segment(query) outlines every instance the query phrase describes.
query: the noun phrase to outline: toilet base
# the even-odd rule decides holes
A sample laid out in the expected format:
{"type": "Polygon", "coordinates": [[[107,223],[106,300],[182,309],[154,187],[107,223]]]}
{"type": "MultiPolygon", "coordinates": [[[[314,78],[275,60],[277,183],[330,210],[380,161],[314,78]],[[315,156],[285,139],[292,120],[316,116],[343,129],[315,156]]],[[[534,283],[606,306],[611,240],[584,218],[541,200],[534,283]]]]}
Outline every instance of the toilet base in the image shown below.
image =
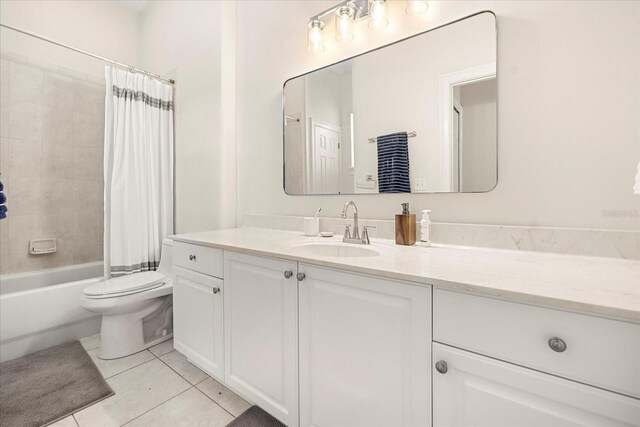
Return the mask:
{"type": "Polygon", "coordinates": [[[162,298],[147,300],[148,306],[134,313],[103,315],[100,335],[101,339],[98,355],[99,359],[114,359],[124,357],[139,352],[173,337],[172,314],[172,297],[169,295],[162,298]]]}

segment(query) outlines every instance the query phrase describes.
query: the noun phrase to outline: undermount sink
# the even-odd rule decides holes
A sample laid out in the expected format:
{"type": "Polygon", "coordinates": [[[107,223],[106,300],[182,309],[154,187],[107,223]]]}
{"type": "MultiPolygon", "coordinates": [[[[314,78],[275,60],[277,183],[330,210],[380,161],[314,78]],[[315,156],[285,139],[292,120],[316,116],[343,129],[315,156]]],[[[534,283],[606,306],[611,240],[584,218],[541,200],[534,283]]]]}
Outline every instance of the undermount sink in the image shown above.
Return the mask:
{"type": "Polygon", "coordinates": [[[302,255],[332,257],[341,257],[346,258],[351,257],[372,257],[379,256],[381,252],[369,247],[351,245],[343,243],[333,243],[311,242],[293,246],[298,254],[302,255]]]}

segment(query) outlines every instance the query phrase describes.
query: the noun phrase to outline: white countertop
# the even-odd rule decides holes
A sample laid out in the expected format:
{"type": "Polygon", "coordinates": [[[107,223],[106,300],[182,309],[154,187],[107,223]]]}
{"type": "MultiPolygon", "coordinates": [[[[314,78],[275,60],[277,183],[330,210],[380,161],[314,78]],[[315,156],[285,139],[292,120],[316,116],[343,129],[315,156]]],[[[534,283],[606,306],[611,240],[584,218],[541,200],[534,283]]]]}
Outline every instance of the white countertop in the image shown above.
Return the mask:
{"type": "Polygon", "coordinates": [[[258,228],[239,228],[171,236],[176,241],[191,243],[250,254],[268,256],[386,277],[487,296],[624,320],[640,322],[640,261],[531,252],[437,245],[429,248],[418,246],[400,246],[389,240],[372,239],[372,248],[381,252],[381,256],[349,258],[301,255],[293,245],[306,242],[341,242],[341,235],[331,238],[305,237],[302,233],[258,228]]]}

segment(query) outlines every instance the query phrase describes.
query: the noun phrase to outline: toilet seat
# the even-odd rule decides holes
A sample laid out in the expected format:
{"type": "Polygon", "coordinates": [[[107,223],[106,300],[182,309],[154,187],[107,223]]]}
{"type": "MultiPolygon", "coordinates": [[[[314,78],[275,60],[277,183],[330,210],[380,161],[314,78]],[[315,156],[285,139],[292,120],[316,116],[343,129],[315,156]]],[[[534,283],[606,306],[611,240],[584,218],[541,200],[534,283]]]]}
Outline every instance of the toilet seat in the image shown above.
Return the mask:
{"type": "Polygon", "coordinates": [[[91,299],[104,298],[110,298],[138,293],[150,290],[161,286],[166,283],[167,279],[164,275],[154,271],[137,273],[125,276],[101,281],[84,289],[84,296],[91,299]]]}

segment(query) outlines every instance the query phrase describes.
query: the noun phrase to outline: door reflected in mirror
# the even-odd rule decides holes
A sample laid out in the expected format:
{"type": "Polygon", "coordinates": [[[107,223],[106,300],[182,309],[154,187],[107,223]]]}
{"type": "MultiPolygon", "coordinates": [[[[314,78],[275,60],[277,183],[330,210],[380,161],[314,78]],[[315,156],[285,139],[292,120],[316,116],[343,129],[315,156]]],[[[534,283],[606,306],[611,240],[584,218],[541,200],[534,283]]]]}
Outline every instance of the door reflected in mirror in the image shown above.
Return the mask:
{"type": "Polygon", "coordinates": [[[287,195],[326,194],[468,192],[488,192],[497,184],[497,125],[496,31],[495,16],[488,11],[455,22],[289,80],[284,84],[284,185],[287,195]]]}

